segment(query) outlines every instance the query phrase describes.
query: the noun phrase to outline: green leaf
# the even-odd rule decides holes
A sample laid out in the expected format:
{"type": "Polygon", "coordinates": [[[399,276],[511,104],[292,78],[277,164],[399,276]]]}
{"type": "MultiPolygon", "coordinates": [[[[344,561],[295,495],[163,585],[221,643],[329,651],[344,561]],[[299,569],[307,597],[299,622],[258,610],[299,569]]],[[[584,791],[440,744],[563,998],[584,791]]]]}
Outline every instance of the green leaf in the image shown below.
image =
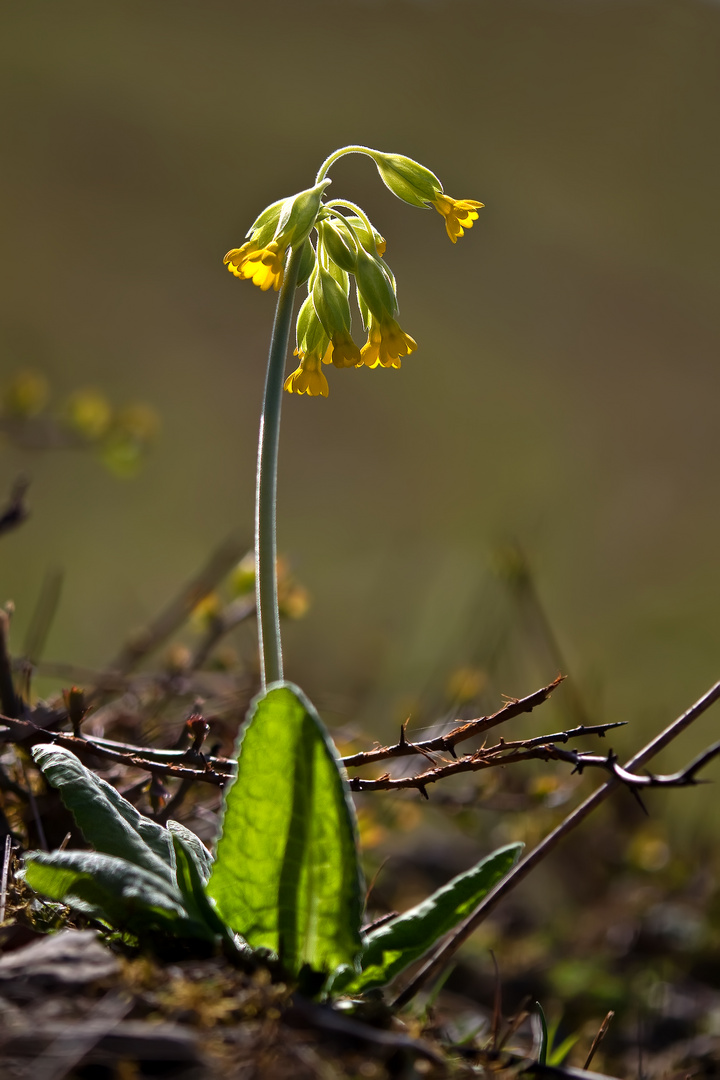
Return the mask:
{"type": "Polygon", "coordinates": [[[62,902],[91,917],[103,920],[118,928],[127,930],[140,936],[154,930],[159,930],[179,936],[208,937],[207,930],[203,925],[189,918],[178,891],[167,880],[122,859],[94,852],[65,851],[50,853],[35,852],[26,857],[24,875],[29,885],[38,892],[62,902]]]}
{"type": "Polygon", "coordinates": [[[71,812],[86,841],[99,851],[123,859],[170,882],[174,880],[173,851],[169,831],[144,816],[114,788],[84,766],[72,752],[62,747],[44,744],[33,747],[33,757],[51,785],[57,789],[64,804],[71,812]]]}
{"type": "Polygon", "coordinates": [[[537,1064],[542,1066],[546,1065],[549,1039],[547,1023],[544,1011],[539,1001],[535,1001],[535,1005],[538,1011],[537,1015],[539,1019],[539,1047],[537,1053],[537,1064]]]}
{"type": "Polygon", "coordinates": [[[232,935],[228,927],[220,917],[205,891],[205,881],[202,876],[194,849],[177,830],[172,830],[172,839],[175,852],[177,883],[186,909],[192,919],[207,928],[208,936],[213,937],[218,936],[227,941],[232,941],[232,935]]]}
{"type": "Polygon", "coordinates": [[[360,958],[361,972],[358,976],[352,970],[344,969],[336,974],[330,985],[331,992],[355,994],[386,985],[410,964],[424,954],[443,936],[469,915],[490,890],[516,863],[522,850],[523,844],[513,844],[496,850],[469,870],[457,876],[421,903],[368,935],[365,948],[360,958]]]}
{"type": "Polygon", "coordinates": [[[178,821],[171,819],[166,822],[177,855],[177,846],[174,838],[179,837],[190,850],[204,885],[208,883],[213,863],[213,857],[197,835],[178,821]]]}
{"type": "Polygon", "coordinates": [[[363,891],[357,853],[354,812],[347,783],[334,747],[317,713],[299,689],[289,684],[277,684],[255,702],[239,748],[237,777],[226,795],[224,822],[208,889],[222,918],[255,948],[264,947],[277,954],[290,973],[296,974],[305,963],[320,973],[354,961],[361,947],[360,925],[363,891]]]}

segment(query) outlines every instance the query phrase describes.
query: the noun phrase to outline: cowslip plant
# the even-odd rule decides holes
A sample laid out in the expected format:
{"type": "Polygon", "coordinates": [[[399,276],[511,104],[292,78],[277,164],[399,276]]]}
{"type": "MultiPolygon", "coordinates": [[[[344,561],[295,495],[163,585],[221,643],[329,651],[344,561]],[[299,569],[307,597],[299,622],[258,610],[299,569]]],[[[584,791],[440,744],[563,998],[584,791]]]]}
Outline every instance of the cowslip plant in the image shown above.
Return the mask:
{"type": "Polygon", "coordinates": [[[396,280],[384,259],[385,241],[360,207],[344,199],[325,199],[328,169],[345,153],[369,155],[388,189],[410,205],[438,210],[453,244],[478,217],[479,201],[449,199],[436,175],[409,158],[352,145],[331,154],[320,168],[313,187],[268,206],[254,222],[245,244],[228,252],[224,261],[233,275],[279,293],[269,355],[259,440],[255,524],[256,591],[262,686],[237,745],[237,773],[226,794],[221,830],[214,857],[190,831],[172,820],[166,828],[146,818],[66,748],[48,745],[34,747],[35,762],[61,797],[93,851],[34,852],[26,859],[25,878],[31,887],[107,925],[147,942],[160,935],[205,946],[219,944],[240,963],[258,956],[273,958],[287,975],[332,994],[360,994],[385,986],[470,913],[519,858],[520,844],[503,847],[434,893],[425,902],[366,935],[361,931],[365,890],[359,861],[354,808],[344,770],[320,717],[300,689],[283,681],[277,589],[276,512],[277,462],[282,392],[327,396],[328,384],[322,368],[398,368],[417,343],[399,326],[396,280]],[[285,365],[296,288],[308,284],[296,323],[298,369],[285,379],[285,365]],[[352,283],[368,341],[361,348],[353,341],[350,301],[352,283]]]}
{"type": "Polygon", "coordinates": [[[416,907],[366,935],[361,932],[364,892],[357,850],[353,807],[335,749],[314,709],[299,689],[288,684],[271,688],[255,701],[239,744],[237,777],[227,793],[222,835],[214,857],[192,832],[173,820],[165,828],[143,816],[111,786],[87,769],[71,751],[60,746],[42,745],[33,748],[34,759],[71,813],[92,851],[35,852],[26,857],[25,879],[33,889],[111,928],[129,934],[148,946],[173,939],[186,948],[222,947],[227,956],[242,966],[272,957],[286,974],[319,992],[357,995],[387,985],[474,909],[519,858],[521,844],[504,846],[447,884],[416,907]]]}

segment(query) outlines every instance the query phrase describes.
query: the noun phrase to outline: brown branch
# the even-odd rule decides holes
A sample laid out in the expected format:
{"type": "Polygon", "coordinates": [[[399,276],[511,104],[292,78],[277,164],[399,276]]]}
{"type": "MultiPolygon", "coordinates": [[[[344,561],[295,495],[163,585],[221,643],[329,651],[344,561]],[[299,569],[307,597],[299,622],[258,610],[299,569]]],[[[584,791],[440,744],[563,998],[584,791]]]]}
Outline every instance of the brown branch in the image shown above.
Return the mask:
{"type": "Polygon", "coordinates": [[[31,721],[16,720],[10,717],[0,716],[0,721],[7,729],[7,733],[0,731],[0,741],[24,742],[31,746],[41,743],[59,745],[72,751],[82,760],[94,757],[116,762],[143,770],[152,774],[172,778],[197,780],[221,787],[235,772],[236,764],[226,759],[206,757],[197,753],[191,748],[184,751],[158,751],[130,746],[101,739],[96,740],[50,731],[36,725],[31,721]]]}
{"type": "MultiPolygon", "coordinates": [[[[552,850],[620,785],[621,781],[613,775],[578,807],[531,852],[526,856],[492,889],[478,906],[436,950],[410,983],[395,1000],[392,1008],[397,1009],[407,1004],[424,985],[437,974],[450,958],[506,895],[523,880],[552,850]]],[[[623,768],[630,773],[650,760],[688,727],[714,703],[720,699],[720,680],[692,706],[634,756],[623,768]]]]}
{"type": "Polygon", "coordinates": [[[0,708],[11,717],[16,717],[20,715],[23,703],[15,691],[12,672],[12,666],[9,651],[9,616],[7,611],[0,609],[0,708]]]}
{"type": "Polygon", "coordinates": [[[521,699],[511,700],[494,714],[467,721],[452,731],[435,738],[415,743],[407,742],[404,725],[401,729],[400,741],[395,745],[380,747],[345,757],[341,760],[346,768],[356,768],[379,761],[416,754],[424,755],[435,752],[454,754],[454,747],[460,742],[481,734],[523,713],[530,712],[545,701],[563,680],[565,676],[559,675],[550,684],[521,699]]]}
{"type": "Polygon", "coordinates": [[[583,752],[567,751],[553,746],[553,757],[558,760],[569,762],[575,766],[575,771],[581,774],[585,767],[599,767],[609,772],[627,787],[635,788],[644,787],[681,787],[692,786],[704,782],[697,779],[697,774],[703,767],[720,754],[720,741],[706,749],[684,768],[675,773],[667,775],[647,773],[640,775],[631,772],[618,764],[617,756],[611,751],[606,757],[583,752]]]}
{"type": "Polygon", "coordinates": [[[30,483],[25,477],[20,477],[15,482],[12,488],[9,501],[0,513],[0,534],[7,532],[19,526],[28,518],[29,512],[25,500],[25,496],[30,483]]]}
{"type": "MultiPolygon", "coordinates": [[[[637,775],[620,766],[613,750],[606,756],[562,749],[554,745],[550,738],[539,737],[526,742],[500,743],[452,762],[447,762],[414,776],[392,778],[387,774],[373,780],[354,777],[349,780],[351,790],[358,792],[410,789],[415,788],[427,799],[426,786],[460,773],[481,771],[489,768],[516,764],[530,760],[559,761],[570,763],[579,774],[588,767],[601,768],[609,772],[625,786],[634,789],[645,787],[688,787],[704,782],[697,779],[697,773],[714,758],[720,755],[720,741],[708,748],[683,769],[673,774],[664,775],[652,774],[637,775]]],[[[588,729],[575,729],[582,734],[588,734],[588,729]]],[[[572,736],[571,731],[561,735],[572,736]]]]}

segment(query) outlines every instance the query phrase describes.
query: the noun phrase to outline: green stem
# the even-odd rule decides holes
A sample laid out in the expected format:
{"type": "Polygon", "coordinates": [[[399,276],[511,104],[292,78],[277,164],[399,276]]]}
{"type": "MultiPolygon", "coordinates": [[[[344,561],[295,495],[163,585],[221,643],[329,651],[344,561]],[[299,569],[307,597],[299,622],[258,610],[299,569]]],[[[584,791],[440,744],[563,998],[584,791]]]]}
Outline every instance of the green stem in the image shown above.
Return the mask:
{"type": "Polygon", "coordinates": [[[371,148],[360,145],[351,145],[339,149],[331,154],[322,164],[318,172],[316,179],[316,185],[323,180],[332,164],[341,157],[349,153],[358,153],[365,154],[372,157],[375,152],[371,148]]]}
{"type": "Polygon", "coordinates": [[[276,507],[278,447],[285,366],[302,246],[291,250],[278,298],[270,346],[259,435],[256,492],[255,541],[257,614],[262,688],[283,678],[282,652],[277,589],[277,570],[276,507]]]}

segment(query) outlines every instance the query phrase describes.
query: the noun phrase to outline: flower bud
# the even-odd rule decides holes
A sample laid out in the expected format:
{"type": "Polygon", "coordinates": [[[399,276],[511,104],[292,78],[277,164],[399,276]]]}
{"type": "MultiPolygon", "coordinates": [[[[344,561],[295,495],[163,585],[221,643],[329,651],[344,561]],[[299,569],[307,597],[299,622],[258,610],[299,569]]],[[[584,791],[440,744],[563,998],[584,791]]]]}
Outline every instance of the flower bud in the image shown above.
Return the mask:
{"type": "Polygon", "coordinates": [[[379,320],[397,313],[397,300],[394,285],[385,265],[380,259],[369,254],[363,250],[359,255],[356,276],[357,288],[370,312],[379,320]]]}
{"type": "Polygon", "coordinates": [[[297,287],[299,287],[307,282],[315,266],[316,258],[315,250],[309,238],[304,243],[301,256],[298,275],[297,287]]]}
{"type": "Polygon", "coordinates": [[[285,200],[280,213],[276,228],[274,239],[284,247],[295,247],[306,240],[314,226],[320,208],[322,196],[325,189],[331,181],[323,180],[314,187],[301,192],[285,200]]]}
{"type": "Polygon", "coordinates": [[[339,331],[344,331],[349,333],[351,325],[351,314],[347,295],[332,275],[321,267],[313,285],[312,300],[317,316],[329,338],[339,331]]]}
{"type": "Polygon", "coordinates": [[[339,225],[338,218],[323,221],[319,226],[319,233],[321,241],[331,260],[346,272],[354,273],[357,265],[357,246],[349,230],[339,225]]]}
{"type": "Polygon", "coordinates": [[[385,239],[375,228],[371,226],[373,232],[369,232],[365,223],[362,219],[354,215],[348,215],[346,219],[347,225],[353,232],[355,236],[368,253],[382,257],[386,249],[386,243],[385,239]]]}
{"type": "Polygon", "coordinates": [[[410,158],[395,154],[387,154],[374,150],[371,155],[386,186],[398,197],[409,204],[423,208],[443,192],[442,184],[432,172],[410,158]]]}

